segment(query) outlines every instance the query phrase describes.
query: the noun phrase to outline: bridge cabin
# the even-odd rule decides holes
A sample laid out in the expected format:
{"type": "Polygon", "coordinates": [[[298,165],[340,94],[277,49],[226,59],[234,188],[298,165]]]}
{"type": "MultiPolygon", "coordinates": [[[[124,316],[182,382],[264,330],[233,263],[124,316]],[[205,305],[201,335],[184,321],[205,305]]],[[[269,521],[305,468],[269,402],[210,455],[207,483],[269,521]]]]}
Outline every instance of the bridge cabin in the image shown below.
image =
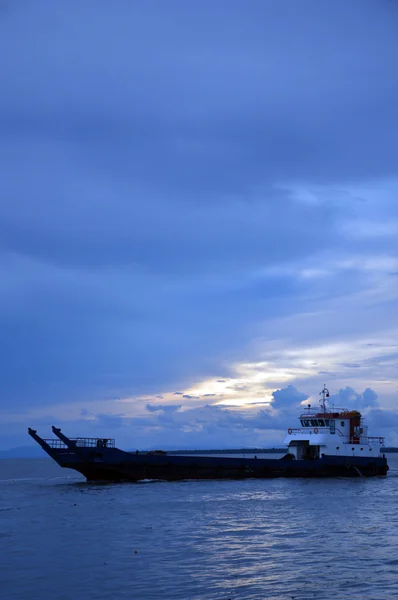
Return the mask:
{"type": "Polygon", "coordinates": [[[289,428],[284,443],[288,445],[288,452],[297,459],[318,459],[324,455],[331,456],[354,456],[377,457],[381,456],[381,450],[384,445],[384,438],[368,436],[368,428],[364,423],[360,411],[335,408],[328,410],[326,406],[326,400],[330,394],[325,386],[322,391],[321,410],[313,409],[309,404],[299,418],[301,427],[289,428]]]}

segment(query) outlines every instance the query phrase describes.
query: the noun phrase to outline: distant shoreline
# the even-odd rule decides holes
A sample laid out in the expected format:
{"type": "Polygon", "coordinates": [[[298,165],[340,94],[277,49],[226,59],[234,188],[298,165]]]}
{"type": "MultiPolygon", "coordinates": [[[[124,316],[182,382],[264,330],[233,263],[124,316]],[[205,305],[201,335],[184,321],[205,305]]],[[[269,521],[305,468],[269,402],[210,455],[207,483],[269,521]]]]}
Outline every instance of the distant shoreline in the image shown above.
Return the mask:
{"type": "Polygon", "coordinates": [[[173,450],[165,451],[169,454],[254,454],[258,453],[259,454],[268,453],[275,454],[286,453],[287,448],[273,448],[269,449],[257,448],[246,448],[238,449],[221,449],[181,450],[173,450]]]}

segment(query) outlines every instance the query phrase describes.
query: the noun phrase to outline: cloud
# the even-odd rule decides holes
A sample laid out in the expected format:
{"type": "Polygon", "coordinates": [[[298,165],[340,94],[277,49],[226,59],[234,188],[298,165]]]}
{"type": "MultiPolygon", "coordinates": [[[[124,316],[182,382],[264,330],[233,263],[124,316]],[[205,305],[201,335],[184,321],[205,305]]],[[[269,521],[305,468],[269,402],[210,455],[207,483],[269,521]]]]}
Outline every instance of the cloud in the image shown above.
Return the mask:
{"type": "MultiPolygon", "coordinates": [[[[114,437],[118,447],[126,449],[151,449],[156,448],[173,449],[256,448],[280,446],[283,442],[287,428],[295,426],[301,411],[298,404],[301,398],[309,398],[308,393],[289,388],[274,391],[275,396],[284,399],[277,410],[275,406],[277,400],[269,406],[252,404],[239,407],[230,407],[202,404],[189,408],[178,405],[158,405],[146,404],[137,416],[131,416],[128,410],[131,404],[125,404],[126,411],[112,414],[84,410],[76,413],[76,418],[61,422],[57,415],[47,416],[36,421],[37,428],[44,437],[52,424],[61,424],[63,431],[70,436],[85,436],[114,437]]],[[[369,428],[370,435],[385,435],[387,445],[397,444],[396,426],[398,415],[397,410],[387,410],[371,404],[376,402],[376,393],[369,388],[360,393],[351,389],[340,390],[340,404],[344,396],[344,408],[359,408],[358,399],[367,406],[361,408],[369,428]]],[[[26,434],[21,437],[16,424],[8,428],[6,438],[7,444],[17,445],[25,442],[26,434]]]]}
{"type": "MultiPolygon", "coordinates": [[[[275,390],[272,394],[274,400],[269,407],[258,406],[234,408],[206,404],[186,409],[179,406],[171,407],[166,417],[164,407],[146,407],[152,414],[150,420],[142,422],[134,417],[130,422],[136,427],[155,428],[156,434],[151,435],[152,441],[155,437],[168,445],[172,439],[175,445],[186,448],[251,447],[265,447],[282,444],[285,430],[294,425],[300,414],[300,404],[310,398],[309,394],[301,391],[291,385],[284,389],[275,390]]],[[[366,422],[369,426],[370,435],[382,435],[387,432],[387,437],[391,440],[391,432],[398,417],[396,411],[382,410],[378,405],[376,392],[368,387],[361,394],[351,388],[346,387],[330,398],[330,408],[337,399],[342,407],[365,411],[366,422]]]]}
{"type": "MultiPolygon", "coordinates": [[[[107,400],[110,413],[119,397],[163,396],[170,390],[183,397],[182,409],[197,402],[191,390],[195,383],[213,378],[222,383],[233,377],[239,365],[264,361],[275,369],[268,379],[279,392],[272,401],[275,410],[300,401],[293,393],[304,377],[311,379],[310,391],[318,384],[319,373],[331,373],[337,386],[376,386],[378,359],[386,381],[396,381],[394,349],[386,337],[397,328],[396,241],[398,175],[395,152],[398,129],[398,104],[396,12],[391,4],[359,0],[327,6],[315,0],[306,0],[298,7],[286,0],[274,4],[253,0],[246,7],[234,0],[225,7],[206,0],[194,8],[181,0],[110,4],[104,1],[49,2],[10,5],[0,16],[0,56],[5,57],[0,70],[0,144],[2,213],[0,220],[0,392],[9,401],[2,428],[6,430],[13,413],[43,406],[48,415],[67,403],[107,400]],[[327,346],[343,348],[340,359],[313,351],[327,346]],[[366,355],[353,341],[381,343],[366,355]]],[[[244,380],[232,382],[231,394],[250,396],[252,387],[244,380]]],[[[369,397],[355,401],[371,406],[369,397]]]]}
{"type": "Polygon", "coordinates": [[[398,412],[391,410],[385,410],[378,408],[373,408],[367,413],[367,417],[374,427],[383,432],[387,437],[386,441],[387,445],[398,444],[397,428],[398,430],[398,412]]]}
{"type": "Polygon", "coordinates": [[[146,406],[146,410],[150,412],[161,412],[165,413],[168,412],[168,413],[177,411],[181,409],[181,405],[159,405],[147,404],[146,406]]]}
{"type": "Polygon", "coordinates": [[[377,395],[375,391],[369,388],[365,389],[363,393],[361,394],[356,393],[352,388],[347,386],[346,388],[339,390],[337,394],[331,395],[329,399],[329,405],[339,407],[359,410],[371,407],[377,407],[379,404],[377,395]]]}
{"type": "Polygon", "coordinates": [[[273,401],[272,406],[278,410],[282,409],[291,408],[300,405],[301,403],[309,398],[309,395],[298,391],[293,385],[289,385],[288,387],[283,389],[277,390],[272,393],[273,401]]]}
{"type": "MultiPolygon", "coordinates": [[[[146,407],[152,413],[149,420],[129,419],[135,430],[143,428],[150,434],[151,444],[155,446],[160,439],[164,446],[172,443],[174,447],[199,448],[265,447],[282,444],[285,430],[295,425],[296,420],[300,415],[300,403],[308,399],[310,394],[298,390],[292,385],[284,389],[276,390],[272,393],[274,401],[270,407],[265,408],[256,406],[235,408],[210,405],[199,405],[193,408],[171,407],[167,414],[163,407],[146,407]]],[[[388,426],[388,436],[391,440],[391,424],[398,418],[396,412],[382,410],[377,405],[377,394],[369,387],[361,393],[347,387],[331,398],[331,403],[338,398],[345,408],[366,409],[366,421],[369,425],[370,435],[382,435],[388,426]]],[[[140,439],[144,438],[142,430],[138,435],[140,439]]]]}

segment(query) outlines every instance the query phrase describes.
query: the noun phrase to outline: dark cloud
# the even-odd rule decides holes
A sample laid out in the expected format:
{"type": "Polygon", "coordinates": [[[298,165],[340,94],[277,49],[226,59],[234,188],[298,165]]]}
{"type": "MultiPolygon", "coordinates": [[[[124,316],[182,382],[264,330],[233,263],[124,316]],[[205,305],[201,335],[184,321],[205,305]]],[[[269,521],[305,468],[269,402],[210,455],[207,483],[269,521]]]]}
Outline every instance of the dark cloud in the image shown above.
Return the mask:
{"type": "Polygon", "coordinates": [[[2,55],[8,59],[2,74],[10,84],[2,95],[7,114],[7,129],[24,137],[40,134],[51,140],[79,140],[81,145],[95,145],[105,167],[118,171],[128,163],[134,175],[145,180],[156,171],[163,188],[173,180],[182,185],[214,183],[215,173],[230,174],[230,190],[242,182],[241,169],[233,168],[244,161],[253,179],[261,173],[314,177],[314,167],[316,176],[357,176],[395,171],[395,164],[384,149],[393,143],[397,84],[393,74],[397,49],[393,11],[369,1],[336,2],[331,6],[307,0],[297,10],[291,2],[267,3],[252,0],[244,9],[240,3],[228,3],[228,9],[203,1],[197,11],[179,1],[169,2],[166,7],[161,2],[122,4],[111,10],[106,2],[69,3],[67,11],[61,4],[24,6],[24,14],[12,6],[3,22],[2,55]],[[13,29],[22,25],[26,29],[23,49],[16,41],[13,29]],[[109,156],[106,148],[111,140],[114,150],[125,150],[121,161],[109,156]],[[203,160],[187,162],[186,169],[179,169],[176,159],[196,156],[203,160]],[[16,79],[17,67],[26,77],[16,79]]]}
{"type": "Polygon", "coordinates": [[[161,405],[147,404],[146,407],[147,411],[152,412],[159,412],[168,413],[177,411],[181,409],[181,405],[161,405]]]}

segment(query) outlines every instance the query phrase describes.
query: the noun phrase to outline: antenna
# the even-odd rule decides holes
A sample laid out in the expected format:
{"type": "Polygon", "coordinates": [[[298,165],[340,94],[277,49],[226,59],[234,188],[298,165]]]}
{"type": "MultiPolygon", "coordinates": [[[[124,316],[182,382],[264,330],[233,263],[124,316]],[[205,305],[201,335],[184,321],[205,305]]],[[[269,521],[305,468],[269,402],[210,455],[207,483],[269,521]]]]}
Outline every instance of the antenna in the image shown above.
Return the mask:
{"type": "Polygon", "coordinates": [[[327,411],[326,406],[326,399],[330,397],[329,391],[326,387],[326,385],[325,384],[323,390],[318,394],[322,396],[322,399],[320,400],[320,404],[324,413],[328,412],[327,411]]]}

